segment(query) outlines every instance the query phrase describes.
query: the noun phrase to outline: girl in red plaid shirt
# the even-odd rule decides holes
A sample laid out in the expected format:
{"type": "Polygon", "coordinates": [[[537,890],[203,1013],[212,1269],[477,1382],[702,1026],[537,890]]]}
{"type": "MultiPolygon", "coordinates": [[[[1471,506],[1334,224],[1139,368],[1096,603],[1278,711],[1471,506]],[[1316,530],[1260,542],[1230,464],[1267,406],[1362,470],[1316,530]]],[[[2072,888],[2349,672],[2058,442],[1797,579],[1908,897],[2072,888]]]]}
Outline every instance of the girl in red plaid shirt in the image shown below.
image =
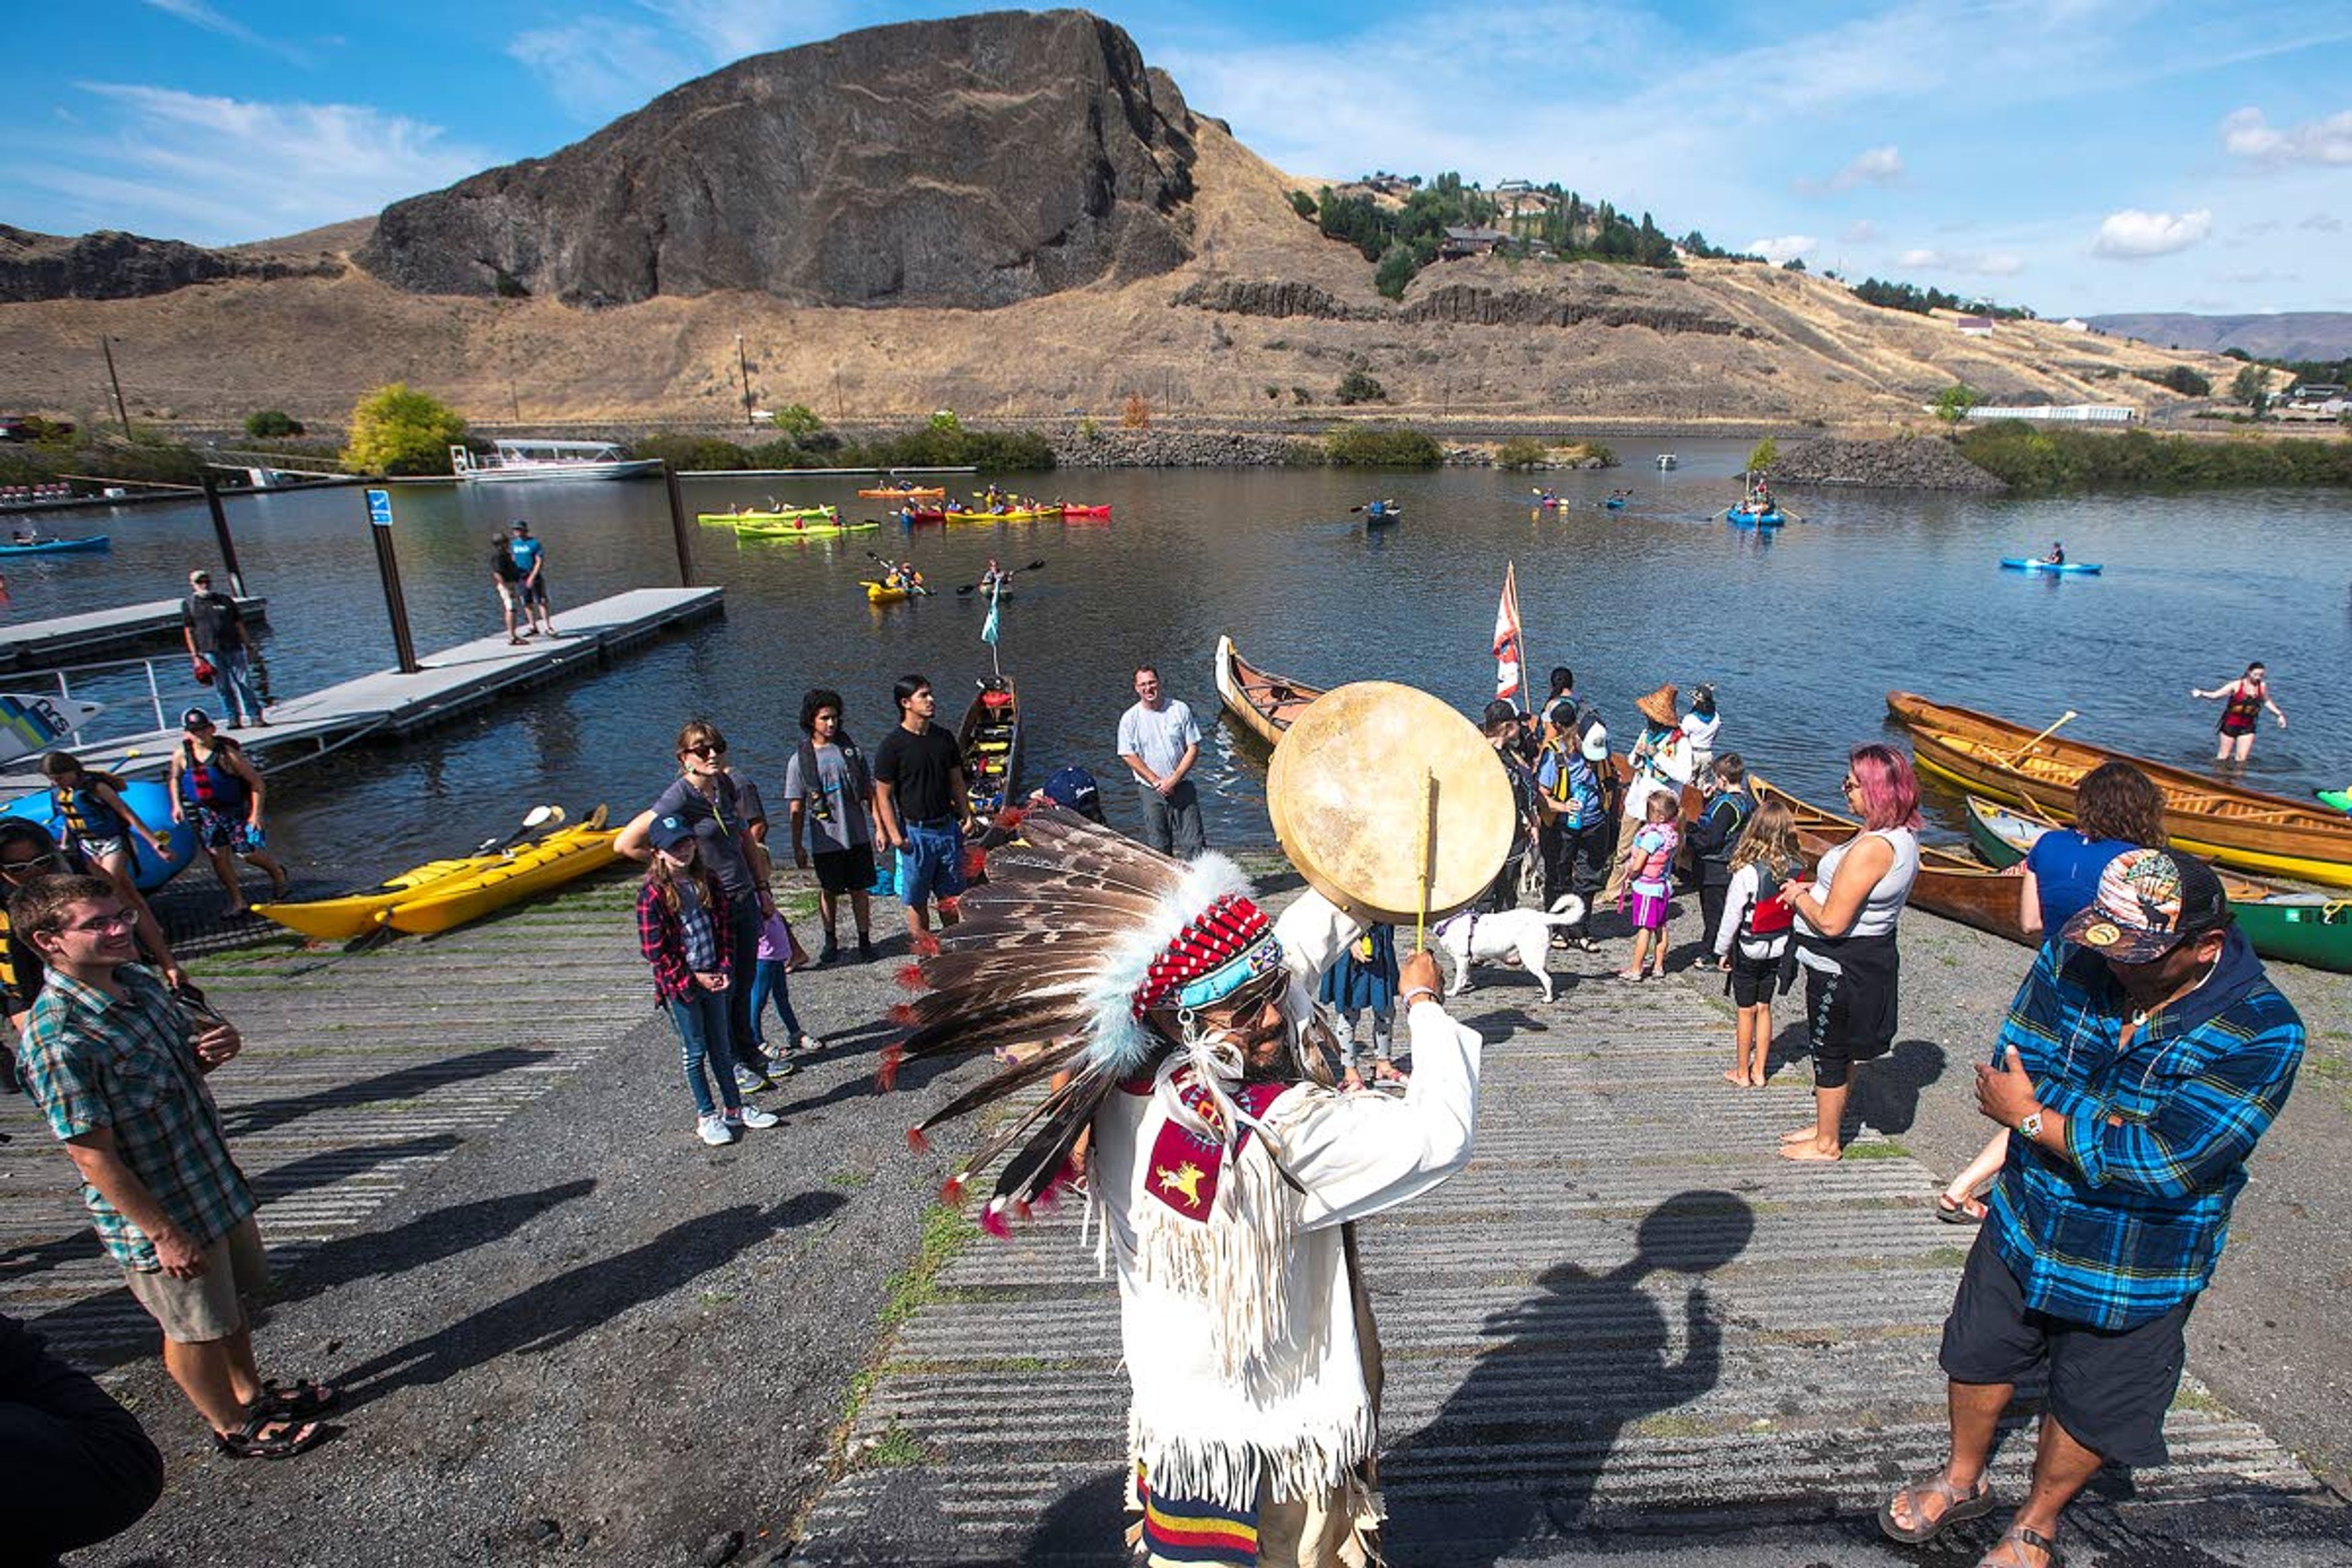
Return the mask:
{"type": "MultiPolygon", "coordinates": [[[[765,1129],[780,1123],[775,1115],[744,1102],[725,1061],[729,993],[737,955],[731,953],[726,894],[698,861],[692,827],[671,814],[654,820],[648,832],[654,854],[636,905],[642,951],[652,968],[656,996],[678,1030],[685,1077],[698,1110],[698,1135],[709,1145],[734,1142],[744,1128],[765,1129]],[[709,1079],[716,1079],[719,1099],[714,1102],[709,1079]],[[719,1060],[709,1061],[712,1049],[720,1048],[719,1060]]],[[[751,955],[745,953],[740,966],[748,972],[751,955]]]]}

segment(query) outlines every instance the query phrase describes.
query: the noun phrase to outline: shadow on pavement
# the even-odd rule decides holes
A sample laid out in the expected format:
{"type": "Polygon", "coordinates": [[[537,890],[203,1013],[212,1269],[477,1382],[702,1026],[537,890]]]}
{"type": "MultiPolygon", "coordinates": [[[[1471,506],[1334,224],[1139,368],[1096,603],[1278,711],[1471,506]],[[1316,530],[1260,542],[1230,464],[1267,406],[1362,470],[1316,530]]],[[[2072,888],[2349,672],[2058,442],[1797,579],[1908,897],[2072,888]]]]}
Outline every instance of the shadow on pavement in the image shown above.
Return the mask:
{"type": "Polygon", "coordinates": [[[383,1101],[413,1099],[441,1086],[493,1077],[510,1070],[532,1067],[553,1059],[555,1051],[500,1046],[457,1058],[433,1060],[306,1094],[225,1108],[222,1114],[226,1132],[232,1140],[268,1131],[319,1111],[383,1101]]]}

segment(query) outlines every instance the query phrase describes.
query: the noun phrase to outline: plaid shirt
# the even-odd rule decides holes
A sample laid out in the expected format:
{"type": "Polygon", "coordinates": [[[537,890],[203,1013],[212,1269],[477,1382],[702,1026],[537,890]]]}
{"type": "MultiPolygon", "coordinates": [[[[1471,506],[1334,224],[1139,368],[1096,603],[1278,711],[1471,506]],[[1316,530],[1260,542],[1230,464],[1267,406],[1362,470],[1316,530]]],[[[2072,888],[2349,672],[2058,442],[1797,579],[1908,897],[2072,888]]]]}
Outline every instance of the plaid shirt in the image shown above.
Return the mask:
{"type": "MultiPolygon", "coordinates": [[[[657,997],[663,1004],[690,995],[698,986],[687,956],[687,944],[681,920],[667,906],[650,879],[642,887],[637,905],[641,951],[652,968],[657,997]]],[[[708,878],[702,882],[707,895],[704,907],[717,951],[716,971],[730,971],[731,939],[727,896],[708,878]]]]}
{"type": "MultiPolygon", "coordinates": [[[[110,1128],[119,1155],[177,1226],[200,1246],[216,1241],[255,1212],[256,1199],[229,1152],[225,1131],[192,1047],[195,1033],[158,977],[138,965],[122,965],[114,973],[127,994],[119,999],[52,970],[35,1005],[19,1048],[27,1089],[60,1141],[110,1128]]],[[[132,1270],[153,1271],[161,1268],[151,1240],[86,1183],[80,1191],[100,1240],[116,1261],[132,1270]]]]}
{"type": "Polygon", "coordinates": [[[2156,1318],[2206,1288],[2223,1248],[2231,1204],[2246,1182],[2245,1161],[2288,1097],[2305,1047],[2305,1029],[2294,1008],[2270,984],[2242,933],[2232,931],[2214,973],[2200,989],[2152,1015],[2126,1048],[2120,1044],[2131,1005],[2100,958],[2055,940],[2045,946],[2013,1003],[1995,1048],[1995,1063],[2014,1045],[2044,1107],[2068,1118],[2063,1159],[2015,1136],[1989,1205],[1994,1247],[2021,1284],[2027,1307],[2110,1331],[2156,1318]]]}

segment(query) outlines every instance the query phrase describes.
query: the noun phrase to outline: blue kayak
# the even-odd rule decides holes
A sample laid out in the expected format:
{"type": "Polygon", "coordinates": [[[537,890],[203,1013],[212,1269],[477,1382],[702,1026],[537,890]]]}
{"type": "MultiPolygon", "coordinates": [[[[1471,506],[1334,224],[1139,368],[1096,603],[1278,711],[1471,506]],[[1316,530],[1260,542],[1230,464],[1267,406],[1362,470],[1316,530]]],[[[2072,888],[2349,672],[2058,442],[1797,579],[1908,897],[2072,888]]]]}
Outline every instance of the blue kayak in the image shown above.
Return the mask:
{"type": "Polygon", "coordinates": [[[1784,514],[1777,508],[1759,514],[1736,507],[1726,510],[1726,521],[1735,526],[1756,528],[1776,528],[1783,525],[1786,520],[1784,514]]]}
{"type": "Polygon", "coordinates": [[[100,535],[68,540],[47,540],[31,543],[0,543],[0,555],[18,555],[107,551],[110,549],[110,536],[100,535]]]}
{"type": "Polygon", "coordinates": [[[1363,510],[1367,522],[1389,522],[1397,521],[1402,517],[1402,506],[1378,502],[1367,504],[1363,510]]]}
{"type": "Polygon", "coordinates": [[[2069,562],[2054,564],[2041,558],[2001,558],[2000,564],[2003,569],[2029,572],[2041,572],[2061,574],[2097,574],[2102,572],[2103,563],[2069,562]]]}
{"type": "Polygon", "coordinates": [[[1624,509],[1628,503],[1626,498],[1610,498],[1603,500],[1601,506],[1606,510],[1617,510],[1624,509]]]}
{"type": "MultiPolygon", "coordinates": [[[[170,855],[159,858],[145,842],[133,836],[134,883],[142,891],[150,891],[167,883],[192,861],[197,847],[193,831],[186,824],[173,822],[170,793],[163,782],[137,780],[117,785],[125,803],[146,826],[163,831],[170,855]]],[[[64,824],[47,791],[42,791],[16,798],[0,809],[0,816],[27,819],[41,824],[60,842],[64,836],[64,824]]]]}

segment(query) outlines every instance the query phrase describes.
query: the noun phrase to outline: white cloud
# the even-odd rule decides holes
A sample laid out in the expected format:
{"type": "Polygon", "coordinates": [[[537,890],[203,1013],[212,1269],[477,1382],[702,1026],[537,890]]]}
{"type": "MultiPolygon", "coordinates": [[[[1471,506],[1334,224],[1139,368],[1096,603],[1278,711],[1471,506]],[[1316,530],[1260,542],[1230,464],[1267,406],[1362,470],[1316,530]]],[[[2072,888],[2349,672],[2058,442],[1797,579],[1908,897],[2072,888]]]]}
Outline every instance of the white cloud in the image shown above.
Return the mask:
{"type": "Polygon", "coordinates": [[[2204,209],[2180,214],[2126,209],[2109,215],[2103,222],[2091,248],[2095,255],[2116,259],[2143,259],[2178,252],[2206,239],[2212,230],[2211,211],[2204,209]]]}
{"type": "Polygon", "coordinates": [[[1753,240],[1745,247],[1748,252],[1759,255],[1774,264],[1781,264],[1802,256],[1817,248],[1820,242],[1814,236],[1793,234],[1753,240]]]}
{"type": "Polygon", "coordinates": [[[1802,176],[1793,183],[1800,194],[1842,193],[1864,184],[1890,184],[1900,181],[1906,171],[1897,148],[1892,144],[1869,149],[1857,155],[1825,181],[1802,176]]]}
{"type": "Polygon", "coordinates": [[[448,142],[441,128],[361,105],[245,101],[135,84],[82,83],[81,88],[112,108],[116,117],[107,135],[49,144],[64,159],[29,160],[13,172],[22,183],[51,192],[88,222],[220,244],[285,234],[373,212],[393,200],[449,184],[495,161],[485,152],[448,142]]]}
{"type": "Polygon", "coordinates": [[[2313,214],[2302,220],[2297,226],[2299,229],[2315,232],[2333,233],[2341,232],[2345,226],[2342,219],[2327,214],[2313,214]]]}
{"type": "Polygon", "coordinates": [[[283,40],[262,35],[225,15],[205,0],[144,0],[149,5],[196,26],[282,56],[298,63],[308,64],[308,58],[299,49],[283,40]]]}
{"type": "Polygon", "coordinates": [[[1897,265],[1908,268],[1935,270],[1947,273],[2000,277],[2013,276],[2024,269],[2024,259],[2012,253],[1998,251],[1950,251],[1933,248],[1912,248],[1900,252],[1895,258],[1897,265]]]}
{"type": "Polygon", "coordinates": [[[1874,243],[1879,238],[1879,230],[1874,223],[1867,219],[1861,219],[1849,224],[1842,232],[1840,237],[1843,243],[1853,245],[1864,245],[1874,243]]]}
{"type": "Polygon", "coordinates": [[[2235,157],[2268,165],[2305,163],[2331,165],[2352,164],[2352,109],[2321,120],[2283,130],[2272,127],[2260,108],[2244,108],[2229,114],[2221,123],[2220,133],[2225,150],[2235,157]]]}
{"type": "Polygon", "coordinates": [[[599,120],[637,108],[676,85],[748,56],[830,37],[856,23],[846,5],[792,0],[635,0],[634,12],[612,15],[582,14],[564,25],[523,31],[509,41],[506,53],[532,70],[564,108],[584,119],[599,120]]]}

